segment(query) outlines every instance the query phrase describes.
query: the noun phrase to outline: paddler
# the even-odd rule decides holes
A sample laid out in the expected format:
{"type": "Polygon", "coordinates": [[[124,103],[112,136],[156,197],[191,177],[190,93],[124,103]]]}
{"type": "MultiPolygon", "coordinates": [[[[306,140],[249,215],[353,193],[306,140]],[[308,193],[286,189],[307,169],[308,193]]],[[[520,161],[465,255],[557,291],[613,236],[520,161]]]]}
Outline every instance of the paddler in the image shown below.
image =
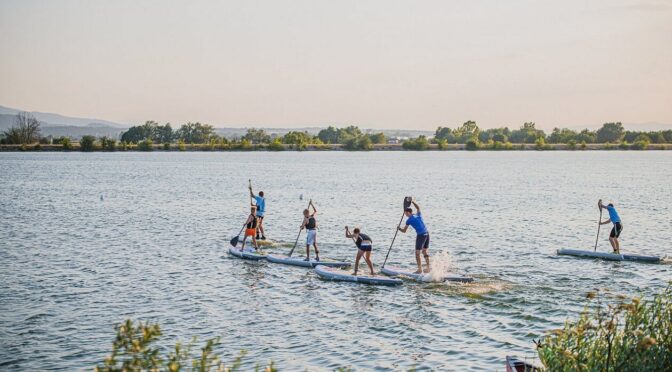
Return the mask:
{"type": "Polygon", "coordinates": [[[601,221],[600,224],[601,225],[612,223],[614,224],[609,237],[609,241],[612,247],[615,254],[620,254],[620,247],[618,239],[623,229],[622,221],[613,204],[614,203],[610,203],[606,206],[604,206],[601,199],[598,202],[598,206],[600,210],[605,209],[608,211],[609,217],[606,221],[601,221]]]}
{"type": "Polygon", "coordinates": [[[356,257],[355,266],[353,275],[357,275],[357,270],[358,272],[360,258],[363,256],[365,261],[369,267],[371,275],[375,275],[372,263],[370,258],[372,250],[372,239],[367,235],[361,232],[360,228],[354,228],[352,233],[350,233],[348,226],[345,226],[345,234],[346,238],[350,238],[354,240],[358,250],[356,257]]]}
{"type": "Polygon", "coordinates": [[[300,229],[307,229],[306,240],[306,256],[305,261],[310,261],[310,246],[313,245],[315,250],[316,261],[319,261],[319,252],[316,239],[318,225],[315,216],[318,213],[311,199],[309,202],[308,208],[303,211],[304,218],[300,229]],[[312,215],[310,210],[311,206],[313,210],[312,215]]]}
{"type": "Polygon", "coordinates": [[[248,236],[251,236],[253,246],[258,252],[258,246],[256,238],[256,233],[258,222],[256,215],[256,207],[251,205],[250,209],[250,213],[245,223],[245,232],[243,240],[241,247],[241,251],[244,251],[246,241],[248,236]]]}
{"type": "Polygon", "coordinates": [[[397,226],[397,229],[403,233],[405,233],[410,225],[416,231],[415,256],[418,269],[415,273],[418,274],[423,273],[420,254],[421,252],[425,259],[426,265],[425,273],[430,272],[430,266],[429,255],[427,251],[429,247],[430,237],[422,216],[419,205],[413,200],[410,201],[415,208],[417,213],[413,214],[413,209],[409,207],[404,209],[404,213],[407,218],[404,227],[397,226]]]}
{"type": "Polygon", "coordinates": [[[265,212],[265,199],[263,191],[259,191],[258,195],[253,194],[251,183],[249,189],[250,197],[254,199],[256,204],[256,216],[258,220],[258,224],[256,234],[256,239],[266,240],[264,232],[264,228],[263,224],[265,212]],[[261,232],[261,236],[259,235],[261,232]]]}

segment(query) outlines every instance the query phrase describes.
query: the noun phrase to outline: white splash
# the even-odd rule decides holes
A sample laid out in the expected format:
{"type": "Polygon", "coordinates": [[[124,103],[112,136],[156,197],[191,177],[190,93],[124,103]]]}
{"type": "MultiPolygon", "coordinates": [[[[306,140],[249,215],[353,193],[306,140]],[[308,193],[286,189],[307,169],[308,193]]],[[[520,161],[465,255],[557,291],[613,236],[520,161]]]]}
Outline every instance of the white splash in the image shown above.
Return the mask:
{"type": "Polygon", "coordinates": [[[453,262],[452,258],[448,252],[440,252],[430,257],[430,263],[431,270],[428,275],[431,281],[442,281],[444,277],[449,274],[457,272],[457,267],[453,262]]]}

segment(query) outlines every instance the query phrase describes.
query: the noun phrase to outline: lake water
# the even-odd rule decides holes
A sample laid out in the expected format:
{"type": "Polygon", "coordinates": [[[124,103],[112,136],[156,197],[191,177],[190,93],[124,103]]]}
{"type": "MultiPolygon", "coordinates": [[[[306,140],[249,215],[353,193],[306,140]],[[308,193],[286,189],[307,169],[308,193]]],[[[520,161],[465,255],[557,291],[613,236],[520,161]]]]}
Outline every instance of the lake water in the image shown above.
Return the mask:
{"type": "MultiPolygon", "coordinates": [[[[628,295],[652,295],[672,279],[672,266],[606,262],[555,256],[557,248],[592,249],[595,242],[599,198],[614,202],[624,222],[621,250],[664,256],[672,252],[672,152],[600,152],[466,152],[104,153],[0,153],[0,216],[0,369],[44,370],[48,369],[89,370],[110,352],[114,326],[127,318],[157,321],[162,325],[167,343],[222,336],[220,351],[229,361],[245,348],[247,367],[274,361],[283,370],[330,370],[343,365],[358,370],[438,369],[504,370],[504,355],[535,356],[532,339],[558,326],[582,309],[586,292],[595,288],[628,295]],[[308,269],[233,259],[227,255],[228,240],[238,232],[249,206],[248,179],[267,195],[266,236],[280,242],[272,251],[288,253],[297,233],[302,211],[311,197],[316,203],[320,225],[318,237],[323,257],[354,259],[356,248],[343,235],[343,225],[359,226],[374,239],[373,264],[381,265],[400,217],[403,197],[411,194],[418,201],[431,234],[431,255],[478,280],[473,285],[408,283],[392,288],[323,281],[308,269]]],[[[398,237],[389,259],[394,265],[413,266],[414,235],[411,231],[398,237]]],[[[608,227],[603,225],[598,250],[609,251],[608,227]]]]}

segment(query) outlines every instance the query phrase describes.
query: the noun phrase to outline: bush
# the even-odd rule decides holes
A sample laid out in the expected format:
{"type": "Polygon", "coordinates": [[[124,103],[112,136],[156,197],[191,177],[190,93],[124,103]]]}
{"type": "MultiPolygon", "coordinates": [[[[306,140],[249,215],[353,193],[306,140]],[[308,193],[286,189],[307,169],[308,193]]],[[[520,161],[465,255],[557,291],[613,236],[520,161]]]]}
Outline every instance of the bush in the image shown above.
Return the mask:
{"type": "Polygon", "coordinates": [[[473,138],[473,137],[466,141],[466,150],[473,151],[478,150],[479,146],[479,142],[477,138],[473,138]]]}
{"type": "Polygon", "coordinates": [[[269,144],[268,149],[270,151],[283,151],[284,149],[284,147],[280,139],[281,138],[276,138],[269,144]]]}
{"type": "Polygon", "coordinates": [[[623,150],[627,150],[631,147],[630,146],[626,141],[624,141],[619,144],[619,148],[623,150]]]}
{"type": "Polygon", "coordinates": [[[153,142],[151,139],[147,139],[139,142],[137,147],[139,151],[152,151],[153,149],[153,142]]]}
{"type": "MultiPolygon", "coordinates": [[[[112,345],[112,352],[103,362],[95,367],[95,371],[99,372],[128,371],[177,371],[184,370],[196,372],[217,371],[236,371],[240,369],[244,351],[236,358],[229,368],[221,361],[221,357],[214,353],[214,348],[220,345],[219,338],[207,340],[204,346],[196,353],[192,352],[192,347],[196,340],[184,346],[178,342],[166,356],[165,348],[156,346],[162,333],[159,324],[142,323],[134,324],[131,320],[127,320],[116,328],[116,337],[112,345]]],[[[278,371],[272,362],[263,369],[269,372],[278,371]]]]}
{"type": "Polygon", "coordinates": [[[99,138],[99,141],[103,150],[108,151],[115,151],[116,149],[117,144],[116,140],[113,139],[106,136],[104,136],[99,138]]]}
{"type": "Polygon", "coordinates": [[[541,362],[548,371],[669,371],[672,364],[672,282],[650,301],[643,301],[640,297],[627,302],[620,300],[615,305],[603,306],[599,297],[593,292],[586,297],[590,300],[597,299],[597,306],[592,310],[586,307],[576,322],[566,322],[564,328],[556,330],[546,336],[539,342],[537,351],[541,362]]]}
{"type": "Polygon", "coordinates": [[[581,141],[581,142],[580,146],[581,150],[585,150],[587,146],[586,141],[581,141]]]}
{"type": "Polygon", "coordinates": [[[184,151],[186,150],[186,146],[184,141],[181,139],[179,139],[178,142],[178,150],[180,151],[184,151]]]}
{"type": "Polygon", "coordinates": [[[35,151],[41,151],[42,149],[42,147],[40,143],[38,143],[34,146],[33,146],[32,150],[35,151]]]}
{"type": "Polygon", "coordinates": [[[574,140],[569,140],[567,144],[568,145],[568,149],[573,150],[577,149],[576,148],[576,141],[574,140]]]}
{"type": "Polygon", "coordinates": [[[402,147],[407,150],[412,150],[421,151],[428,150],[429,148],[429,142],[425,136],[422,135],[415,139],[411,139],[403,142],[402,147]]]}
{"type": "Polygon", "coordinates": [[[538,137],[535,142],[535,149],[538,150],[543,150],[548,148],[548,146],[546,145],[544,137],[538,137]]]}
{"type": "Polygon", "coordinates": [[[61,138],[60,138],[59,142],[62,146],[62,149],[68,151],[73,149],[73,146],[69,137],[63,137],[61,138]]]}
{"type": "Polygon", "coordinates": [[[646,150],[648,147],[649,146],[649,142],[644,140],[639,140],[637,141],[636,141],[632,144],[631,148],[635,150],[646,150]]]}
{"type": "Polygon", "coordinates": [[[86,135],[81,138],[79,142],[80,146],[80,150],[86,152],[90,152],[94,150],[95,148],[95,137],[90,135],[86,135]]]}
{"type": "Polygon", "coordinates": [[[171,150],[170,149],[170,143],[164,143],[163,145],[163,149],[167,151],[171,150]]]}
{"type": "Polygon", "coordinates": [[[436,141],[438,149],[441,150],[446,150],[448,147],[448,141],[445,139],[440,139],[436,141]]]}

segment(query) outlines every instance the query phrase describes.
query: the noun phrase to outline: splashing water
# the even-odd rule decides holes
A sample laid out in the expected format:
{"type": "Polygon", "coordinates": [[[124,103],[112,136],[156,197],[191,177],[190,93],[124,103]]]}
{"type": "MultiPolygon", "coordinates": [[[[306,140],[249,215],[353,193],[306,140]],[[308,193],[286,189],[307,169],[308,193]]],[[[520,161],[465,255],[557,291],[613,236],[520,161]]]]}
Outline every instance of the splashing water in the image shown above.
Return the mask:
{"type": "Polygon", "coordinates": [[[440,252],[432,257],[431,266],[431,271],[427,275],[427,281],[437,282],[441,282],[445,276],[452,273],[456,273],[458,269],[452,258],[448,252],[440,252]]]}

